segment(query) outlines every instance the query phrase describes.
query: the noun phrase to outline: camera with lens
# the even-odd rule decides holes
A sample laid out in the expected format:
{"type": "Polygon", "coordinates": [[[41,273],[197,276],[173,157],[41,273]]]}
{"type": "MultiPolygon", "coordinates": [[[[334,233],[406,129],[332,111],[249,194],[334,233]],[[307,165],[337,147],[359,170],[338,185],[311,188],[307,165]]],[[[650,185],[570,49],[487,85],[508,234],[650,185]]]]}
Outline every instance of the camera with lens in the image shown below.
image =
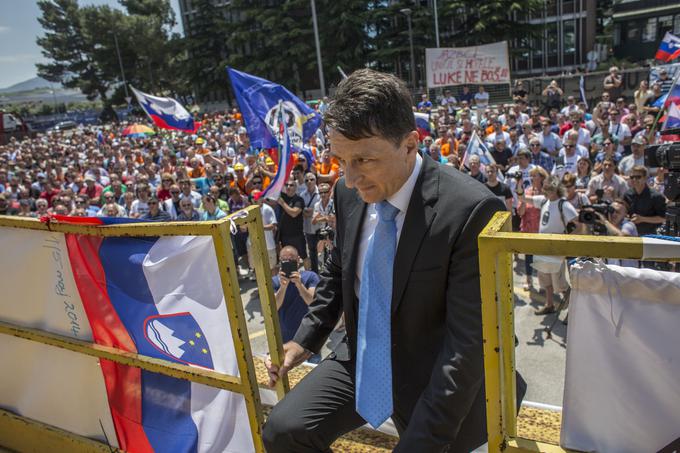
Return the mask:
{"type": "MultiPolygon", "coordinates": [[[[659,233],[665,235],[680,237],[680,142],[668,142],[663,144],[645,146],[644,165],[649,168],[658,167],[662,167],[668,170],[664,182],[664,195],[668,201],[666,212],[666,222],[660,229],[659,233]]],[[[661,132],[662,135],[680,134],[680,128],[666,130],[661,132]]]]}
{"type": "Polygon", "coordinates": [[[516,172],[511,172],[507,174],[507,177],[514,179],[519,180],[523,179],[523,175],[522,171],[514,171],[516,172]]]}
{"type": "Polygon", "coordinates": [[[328,240],[333,241],[334,239],[335,233],[333,229],[329,226],[324,226],[318,231],[318,235],[320,240],[328,240]]]}
{"type": "Polygon", "coordinates": [[[584,206],[579,213],[579,222],[584,224],[591,225],[594,233],[599,235],[606,234],[607,230],[605,225],[600,220],[596,213],[600,213],[606,217],[615,212],[614,208],[611,206],[611,202],[602,199],[603,195],[603,189],[596,189],[597,202],[595,204],[584,206]]]}

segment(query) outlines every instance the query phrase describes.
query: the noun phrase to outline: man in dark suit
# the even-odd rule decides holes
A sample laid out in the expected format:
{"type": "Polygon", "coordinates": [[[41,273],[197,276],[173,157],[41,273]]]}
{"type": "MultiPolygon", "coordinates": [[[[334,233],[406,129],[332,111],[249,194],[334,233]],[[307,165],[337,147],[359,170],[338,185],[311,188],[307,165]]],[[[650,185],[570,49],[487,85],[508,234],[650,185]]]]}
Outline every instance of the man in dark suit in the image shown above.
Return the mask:
{"type": "Polygon", "coordinates": [[[469,452],[486,441],[486,430],[482,336],[477,237],[496,211],[504,210],[504,203],[477,181],[456,170],[420,156],[409,90],[399,78],[369,70],[358,70],[341,83],[325,115],[332,151],[344,168],[345,175],[334,188],[337,220],[336,245],[325,267],[314,300],[293,340],[284,345],[284,364],[279,368],[267,362],[271,385],[286,372],[320,350],[343,313],[347,332],[345,340],[274,408],[262,434],[268,452],[325,452],[336,438],[368,422],[376,427],[391,415],[400,435],[397,452],[469,452]]]}

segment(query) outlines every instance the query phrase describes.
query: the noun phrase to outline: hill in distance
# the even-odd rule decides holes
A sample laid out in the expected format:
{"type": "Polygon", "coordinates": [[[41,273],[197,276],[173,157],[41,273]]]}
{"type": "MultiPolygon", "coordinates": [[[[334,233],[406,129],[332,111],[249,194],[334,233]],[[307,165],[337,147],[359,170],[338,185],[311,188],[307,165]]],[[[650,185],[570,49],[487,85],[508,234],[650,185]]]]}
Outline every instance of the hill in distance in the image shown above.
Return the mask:
{"type": "MultiPolygon", "coordinates": [[[[0,89],[0,93],[5,94],[23,92],[27,92],[35,90],[46,89],[51,89],[51,83],[48,81],[40,77],[35,77],[25,81],[15,84],[5,88],[0,89]]],[[[58,90],[62,88],[60,84],[54,84],[54,88],[58,90]]]]}

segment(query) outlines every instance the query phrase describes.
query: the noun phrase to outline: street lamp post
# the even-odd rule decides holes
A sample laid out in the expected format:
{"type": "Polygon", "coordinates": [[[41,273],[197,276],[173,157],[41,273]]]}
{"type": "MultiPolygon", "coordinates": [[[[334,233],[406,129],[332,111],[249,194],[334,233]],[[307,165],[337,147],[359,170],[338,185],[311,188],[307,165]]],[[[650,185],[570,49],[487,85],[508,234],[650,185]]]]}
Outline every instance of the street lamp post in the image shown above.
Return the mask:
{"type": "Polygon", "coordinates": [[[326,95],[325,84],[322,63],[319,36],[317,18],[315,4],[315,0],[311,0],[311,6],[313,23],[313,27],[315,40],[317,61],[320,84],[321,94],[322,99],[326,95]]]}
{"type": "Polygon", "coordinates": [[[124,68],[120,52],[116,33],[114,30],[113,34],[116,51],[118,59],[124,86],[126,100],[129,108],[131,98],[129,96],[124,70],[124,68]]]}
{"type": "Polygon", "coordinates": [[[414,51],[413,43],[412,20],[411,18],[412,14],[412,10],[408,8],[404,8],[399,11],[406,16],[407,20],[409,36],[410,51],[411,69],[411,82],[412,88],[415,92],[416,86],[416,73],[414,51]]]}
{"type": "Polygon", "coordinates": [[[433,0],[434,19],[435,25],[435,37],[436,47],[438,48],[440,47],[439,32],[438,15],[437,0],[433,0]]]}

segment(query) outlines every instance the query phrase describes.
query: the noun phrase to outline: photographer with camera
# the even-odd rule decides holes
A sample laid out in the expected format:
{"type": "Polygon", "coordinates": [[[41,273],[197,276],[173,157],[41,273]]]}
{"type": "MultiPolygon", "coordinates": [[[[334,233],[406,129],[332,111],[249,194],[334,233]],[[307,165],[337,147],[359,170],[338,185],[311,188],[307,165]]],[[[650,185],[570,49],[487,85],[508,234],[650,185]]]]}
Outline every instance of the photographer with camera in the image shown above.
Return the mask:
{"type": "Polygon", "coordinates": [[[649,187],[647,183],[648,172],[646,167],[642,166],[635,166],[631,171],[630,177],[632,188],[627,191],[623,198],[630,208],[631,220],[635,224],[640,235],[656,234],[658,227],[665,222],[666,210],[666,200],[664,195],[649,187]]]}
{"type": "MultiPolygon", "coordinates": [[[[553,175],[544,182],[543,189],[544,195],[531,196],[525,195],[523,190],[518,189],[517,194],[521,202],[525,202],[532,206],[540,209],[540,218],[539,233],[558,234],[583,233],[585,226],[578,221],[578,214],[575,208],[564,199],[565,191],[559,177],[553,175]]],[[[554,294],[564,292],[564,301],[569,297],[569,285],[566,278],[566,266],[564,257],[553,257],[535,256],[533,265],[538,271],[539,285],[546,290],[546,299],[544,307],[536,311],[535,315],[545,315],[555,312],[554,294]]]]}
{"type": "Polygon", "coordinates": [[[604,190],[602,199],[610,202],[615,199],[622,198],[628,187],[625,179],[615,173],[616,167],[615,161],[611,158],[606,157],[602,162],[602,173],[592,178],[588,185],[588,190],[587,194],[591,202],[595,203],[599,198],[596,193],[598,189],[604,190]]]}
{"type": "Polygon", "coordinates": [[[318,226],[318,248],[323,251],[323,259],[322,264],[324,264],[332,246],[334,240],[335,230],[335,213],[333,203],[331,196],[332,189],[328,183],[321,183],[318,188],[320,196],[320,200],[314,205],[314,212],[312,220],[312,224],[318,226]]]}
{"type": "Polygon", "coordinates": [[[316,288],[319,282],[319,276],[315,273],[301,268],[302,262],[295,247],[291,246],[284,246],[279,253],[280,269],[279,273],[272,278],[276,304],[279,317],[282,339],[284,343],[293,339],[302,319],[308,313],[308,306],[312,303],[316,288]]]}

